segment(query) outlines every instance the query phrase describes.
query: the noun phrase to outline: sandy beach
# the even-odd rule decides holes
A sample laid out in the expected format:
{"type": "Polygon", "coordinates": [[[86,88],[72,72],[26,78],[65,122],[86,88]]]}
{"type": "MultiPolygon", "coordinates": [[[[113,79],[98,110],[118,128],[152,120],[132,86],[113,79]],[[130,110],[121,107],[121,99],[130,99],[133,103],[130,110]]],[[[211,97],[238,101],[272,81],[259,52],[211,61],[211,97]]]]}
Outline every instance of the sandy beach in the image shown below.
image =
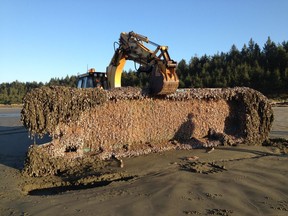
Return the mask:
{"type": "MultiPolygon", "coordinates": [[[[170,151],[131,158],[123,158],[124,168],[117,168],[128,177],[117,181],[105,182],[101,184],[79,188],[57,188],[53,190],[42,190],[34,191],[27,195],[22,191],[26,181],[20,172],[23,166],[25,155],[30,144],[33,144],[34,140],[29,139],[27,131],[20,122],[20,108],[0,108],[0,215],[119,215],[272,215],[288,215],[288,190],[287,186],[288,176],[288,157],[284,150],[274,146],[249,146],[244,145],[233,147],[219,147],[210,153],[203,149],[170,151]]],[[[274,107],[274,121],[270,137],[288,139],[288,107],[274,107]]],[[[49,141],[49,136],[41,140],[36,140],[37,145],[49,141]]]]}

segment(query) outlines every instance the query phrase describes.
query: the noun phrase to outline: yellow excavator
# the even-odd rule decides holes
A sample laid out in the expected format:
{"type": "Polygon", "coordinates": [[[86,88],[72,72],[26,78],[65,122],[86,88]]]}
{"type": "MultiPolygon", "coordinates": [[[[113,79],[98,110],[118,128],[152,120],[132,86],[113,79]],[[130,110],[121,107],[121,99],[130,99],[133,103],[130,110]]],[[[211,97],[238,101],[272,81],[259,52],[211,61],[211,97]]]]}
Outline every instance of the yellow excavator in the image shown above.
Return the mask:
{"type": "MultiPolygon", "coordinates": [[[[77,179],[79,167],[83,167],[83,178],[88,179],[87,170],[91,170],[91,176],[99,178],[98,174],[102,172],[100,160],[135,156],[175,149],[190,149],[202,147],[212,147],[220,145],[238,145],[243,143],[260,145],[268,139],[273,119],[273,112],[268,99],[259,92],[249,88],[241,87],[231,88],[197,89],[193,88],[177,91],[179,81],[176,72],[176,62],[171,59],[166,46],[161,46],[151,41],[146,37],[132,32],[120,34],[119,44],[105,72],[97,72],[92,68],[88,72],[78,77],[78,88],[59,86],[45,86],[30,90],[23,99],[23,108],[21,112],[21,120],[32,136],[49,134],[52,138],[51,142],[41,145],[31,145],[26,159],[24,172],[31,176],[64,175],[65,180],[72,170],[77,171],[77,179]],[[128,59],[140,64],[139,70],[150,74],[149,89],[153,96],[136,88],[121,88],[121,76],[124,65],[128,59]],[[154,51],[143,45],[147,42],[157,47],[154,51]],[[110,91],[100,89],[114,89],[110,91]]],[[[73,176],[72,185],[78,183],[73,176]]]]}
{"type": "Polygon", "coordinates": [[[78,88],[83,88],[98,87],[106,89],[121,87],[121,77],[123,69],[127,60],[131,60],[140,65],[138,72],[144,72],[149,73],[150,78],[149,81],[149,89],[152,94],[157,95],[165,95],[173,93],[176,91],[179,85],[179,80],[176,73],[177,62],[171,59],[168,52],[168,47],[159,45],[149,40],[148,37],[135,33],[132,31],[128,33],[124,32],[120,33],[119,45],[114,54],[109,65],[106,69],[106,72],[96,72],[94,68],[89,69],[87,73],[78,76],[78,82],[77,84],[78,88]],[[145,43],[149,43],[157,48],[155,50],[151,50],[143,44],[145,43]]]}

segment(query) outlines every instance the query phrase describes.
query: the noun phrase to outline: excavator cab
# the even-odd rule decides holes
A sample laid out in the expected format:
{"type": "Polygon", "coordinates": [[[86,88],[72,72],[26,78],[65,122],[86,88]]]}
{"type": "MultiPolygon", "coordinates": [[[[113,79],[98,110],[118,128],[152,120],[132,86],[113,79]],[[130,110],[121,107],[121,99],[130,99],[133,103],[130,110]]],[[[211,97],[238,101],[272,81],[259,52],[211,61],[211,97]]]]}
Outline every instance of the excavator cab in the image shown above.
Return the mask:
{"type": "Polygon", "coordinates": [[[77,88],[93,88],[108,89],[108,84],[106,72],[96,72],[94,68],[92,68],[87,71],[89,72],[79,75],[78,74],[77,84],[77,88]]]}

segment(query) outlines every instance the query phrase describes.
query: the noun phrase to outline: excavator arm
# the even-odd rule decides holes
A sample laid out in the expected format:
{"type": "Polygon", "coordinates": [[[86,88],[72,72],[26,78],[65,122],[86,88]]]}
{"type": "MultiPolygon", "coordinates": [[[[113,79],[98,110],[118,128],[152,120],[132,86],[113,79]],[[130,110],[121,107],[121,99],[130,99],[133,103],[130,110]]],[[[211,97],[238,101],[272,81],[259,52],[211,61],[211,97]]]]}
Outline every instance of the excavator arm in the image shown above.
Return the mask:
{"type": "Polygon", "coordinates": [[[176,69],[177,63],[171,59],[169,55],[167,46],[161,46],[151,41],[146,37],[142,35],[131,32],[128,33],[122,32],[120,36],[119,43],[119,47],[115,51],[110,63],[106,70],[107,75],[109,87],[112,88],[121,87],[121,77],[123,69],[127,60],[131,60],[139,64],[140,64],[140,71],[148,72],[150,74],[149,87],[151,93],[159,95],[164,95],[174,93],[177,89],[179,84],[179,80],[176,73],[176,69]],[[144,46],[144,42],[152,45],[156,47],[154,51],[149,49],[148,47],[144,46]]]}

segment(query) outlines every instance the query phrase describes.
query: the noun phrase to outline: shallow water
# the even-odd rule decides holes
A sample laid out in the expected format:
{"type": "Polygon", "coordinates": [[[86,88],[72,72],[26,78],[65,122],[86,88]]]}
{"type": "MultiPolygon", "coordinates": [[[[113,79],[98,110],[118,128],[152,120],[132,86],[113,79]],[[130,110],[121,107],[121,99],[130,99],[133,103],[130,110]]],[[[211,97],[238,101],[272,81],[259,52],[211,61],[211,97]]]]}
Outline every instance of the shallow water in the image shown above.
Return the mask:
{"type": "Polygon", "coordinates": [[[274,120],[272,125],[272,129],[270,135],[271,138],[283,138],[288,139],[288,107],[273,107],[274,116],[274,120]]]}
{"type": "Polygon", "coordinates": [[[15,117],[19,117],[20,119],[21,114],[18,112],[14,112],[16,113],[0,113],[0,118],[5,117],[11,117],[11,118],[15,117]]]}

